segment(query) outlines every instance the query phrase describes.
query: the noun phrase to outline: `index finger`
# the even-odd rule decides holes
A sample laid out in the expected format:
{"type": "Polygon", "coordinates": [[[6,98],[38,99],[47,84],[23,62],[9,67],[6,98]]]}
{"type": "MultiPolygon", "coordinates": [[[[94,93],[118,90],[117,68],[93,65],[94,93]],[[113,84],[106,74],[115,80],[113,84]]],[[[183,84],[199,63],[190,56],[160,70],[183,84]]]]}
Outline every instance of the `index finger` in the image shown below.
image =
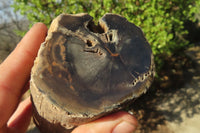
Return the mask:
{"type": "Polygon", "coordinates": [[[1,107],[0,114],[0,127],[2,127],[7,121],[15,109],[18,103],[21,93],[22,89],[28,80],[29,78],[31,69],[33,65],[34,60],[37,55],[37,52],[39,48],[41,43],[44,42],[47,32],[47,28],[44,24],[40,23],[37,23],[30,29],[14,50],[0,66],[0,109],[1,107]]]}

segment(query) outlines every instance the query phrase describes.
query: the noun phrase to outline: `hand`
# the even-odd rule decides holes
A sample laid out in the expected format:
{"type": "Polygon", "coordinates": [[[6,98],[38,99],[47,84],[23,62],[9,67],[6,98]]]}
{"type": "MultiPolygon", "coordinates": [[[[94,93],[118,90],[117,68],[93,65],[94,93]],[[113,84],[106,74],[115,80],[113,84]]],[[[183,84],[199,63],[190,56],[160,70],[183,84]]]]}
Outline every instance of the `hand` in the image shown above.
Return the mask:
{"type": "MultiPolygon", "coordinates": [[[[29,124],[32,113],[32,107],[31,102],[29,98],[19,103],[23,94],[29,87],[29,81],[31,69],[41,43],[44,42],[47,32],[47,28],[43,23],[38,23],[33,26],[20,42],[14,50],[0,66],[0,133],[13,133],[15,132],[20,133],[25,133],[29,124]]],[[[73,130],[73,133],[88,133],[86,132],[95,133],[101,133],[99,132],[110,133],[112,132],[117,133],[128,133],[133,132],[136,128],[137,124],[137,120],[131,115],[126,112],[120,111],[122,112],[115,113],[104,117],[100,119],[78,127],[73,130]]]]}

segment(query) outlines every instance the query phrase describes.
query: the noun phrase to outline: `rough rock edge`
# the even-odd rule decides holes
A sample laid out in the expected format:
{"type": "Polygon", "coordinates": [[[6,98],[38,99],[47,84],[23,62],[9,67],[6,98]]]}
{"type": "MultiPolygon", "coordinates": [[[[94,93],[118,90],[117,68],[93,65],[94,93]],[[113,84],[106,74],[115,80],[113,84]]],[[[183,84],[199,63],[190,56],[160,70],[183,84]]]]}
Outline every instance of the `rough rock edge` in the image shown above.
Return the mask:
{"type": "MultiPolygon", "coordinates": [[[[70,114],[70,113],[63,110],[60,110],[60,108],[53,104],[49,98],[43,93],[35,87],[32,79],[31,81],[31,88],[35,88],[31,90],[34,95],[32,95],[33,108],[34,112],[34,120],[39,129],[42,131],[43,127],[48,127],[49,132],[66,132],[66,129],[72,129],[80,124],[86,123],[90,121],[92,121],[109,113],[114,112],[119,110],[125,105],[131,101],[138,97],[143,93],[145,93],[150,86],[152,81],[155,74],[155,67],[153,59],[153,54],[151,57],[151,65],[149,71],[138,78],[138,80],[133,81],[133,85],[135,85],[140,82],[145,82],[141,87],[131,94],[133,96],[131,96],[127,99],[122,101],[117,104],[113,105],[114,110],[111,110],[111,108],[105,111],[108,113],[89,115],[91,116],[85,116],[81,114],[77,116],[78,115],[70,114]],[[52,124],[54,124],[54,127],[52,127],[52,124]],[[47,115],[45,114],[51,114],[49,115],[45,116],[47,115]],[[60,117],[60,118],[57,117],[61,116],[60,117]],[[43,102],[46,101],[48,102],[43,102]],[[59,111],[59,116],[58,114],[59,111]],[[60,121],[55,121],[58,120],[60,121]]],[[[46,39],[46,41],[50,39],[51,33],[52,32],[59,30],[61,30],[58,22],[61,16],[58,16],[52,23],[52,25],[49,30],[48,32],[48,36],[46,39]]],[[[37,63],[38,57],[35,62],[36,65],[37,63]]],[[[84,15],[82,14],[78,14],[77,16],[84,15]]],[[[41,51],[41,48],[38,54],[39,55],[41,51]]],[[[47,132],[46,130],[43,132],[47,132]]],[[[72,130],[68,130],[69,132],[72,130]]],[[[41,44],[44,45],[44,44],[45,43],[41,44]]]]}

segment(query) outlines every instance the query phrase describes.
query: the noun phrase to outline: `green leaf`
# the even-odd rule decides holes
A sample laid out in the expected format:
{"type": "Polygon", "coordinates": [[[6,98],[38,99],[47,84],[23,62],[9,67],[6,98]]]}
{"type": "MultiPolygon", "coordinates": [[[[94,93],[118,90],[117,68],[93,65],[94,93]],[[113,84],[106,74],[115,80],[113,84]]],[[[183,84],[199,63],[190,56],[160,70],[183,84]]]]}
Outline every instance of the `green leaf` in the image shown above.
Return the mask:
{"type": "Polygon", "coordinates": [[[76,13],[85,12],[93,16],[95,21],[96,21],[106,13],[110,12],[122,15],[129,21],[136,25],[141,27],[147,39],[151,45],[153,52],[155,56],[156,64],[162,64],[161,62],[160,55],[171,54],[178,49],[183,48],[188,45],[188,41],[185,39],[183,39],[187,32],[184,27],[184,22],[189,20],[195,22],[196,19],[194,14],[199,13],[200,5],[200,0],[193,1],[195,0],[172,0],[168,1],[160,0],[123,0],[94,0],[96,1],[88,0],[60,0],[59,2],[56,0],[14,0],[14,4],[12,6],[16,11],[20,11],[21,14],[26,16],[27,18],[32,24],[36,22],[42,22],[49,26],[53,18],[54,18],[61,13],[76,13]]]}

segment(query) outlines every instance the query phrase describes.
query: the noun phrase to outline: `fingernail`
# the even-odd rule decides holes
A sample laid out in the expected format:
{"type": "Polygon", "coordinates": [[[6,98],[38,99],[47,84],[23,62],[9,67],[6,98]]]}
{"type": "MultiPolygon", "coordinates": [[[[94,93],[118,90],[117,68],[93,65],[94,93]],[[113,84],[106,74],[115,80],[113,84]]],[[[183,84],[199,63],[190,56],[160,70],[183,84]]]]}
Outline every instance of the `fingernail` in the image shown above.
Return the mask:
{"type": "Polygon", "coordinates": [[[115,129],[111,132],[114,133],[132,133],[136,130],[136,126],[128,122],[124,121],[120,123],[114,128],[115,129]]]}

